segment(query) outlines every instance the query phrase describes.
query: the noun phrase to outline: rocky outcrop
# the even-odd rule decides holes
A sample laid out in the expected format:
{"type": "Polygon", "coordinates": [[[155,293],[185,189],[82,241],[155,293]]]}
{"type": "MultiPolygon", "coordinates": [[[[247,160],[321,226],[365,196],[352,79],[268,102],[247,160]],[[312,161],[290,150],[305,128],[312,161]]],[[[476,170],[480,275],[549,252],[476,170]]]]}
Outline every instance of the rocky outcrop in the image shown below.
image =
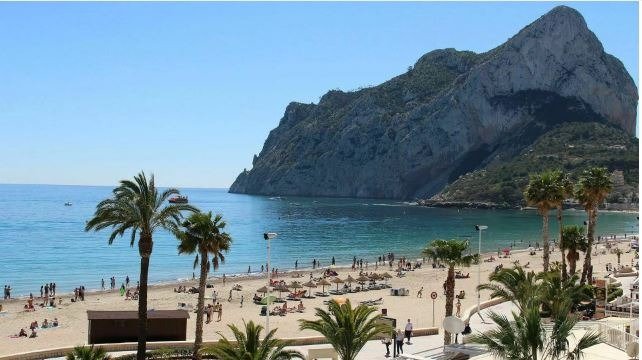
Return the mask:
{"type": "Polygon", "coordinates": [[[316,104],[290,103],[278,127],[271,131],[251,170],[241,173],[231,187],[230,192],[273,195],[368,197],[401,199],[428,198],[462,175],[484,166],[498,149],[521,143],[523,147],[559,123],[567,121],[588,121],[609,123],[632,135],[635,131],[637,91],[633,81],[619,60],[606,53],[579,13],[569,7],[559,6],[535,21],[499,47],[482,54],[450,49],[432,51],[424,56],[406,73],[377,86],[353,92],[330,91],[316,104]]]}

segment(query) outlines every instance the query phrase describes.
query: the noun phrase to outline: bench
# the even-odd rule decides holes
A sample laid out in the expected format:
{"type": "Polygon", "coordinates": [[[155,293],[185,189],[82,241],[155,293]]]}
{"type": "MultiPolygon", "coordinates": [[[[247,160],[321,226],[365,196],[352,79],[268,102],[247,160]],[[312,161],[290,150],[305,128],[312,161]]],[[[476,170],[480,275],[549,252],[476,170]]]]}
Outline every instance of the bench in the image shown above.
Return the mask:
{"type": "Polygon", "coordinates": [[[338,360],[338,355],[334,348],[316,348],[312,349],[308,349],[308,355],[307,359],[309,360],[326,359],[338,360]]]}

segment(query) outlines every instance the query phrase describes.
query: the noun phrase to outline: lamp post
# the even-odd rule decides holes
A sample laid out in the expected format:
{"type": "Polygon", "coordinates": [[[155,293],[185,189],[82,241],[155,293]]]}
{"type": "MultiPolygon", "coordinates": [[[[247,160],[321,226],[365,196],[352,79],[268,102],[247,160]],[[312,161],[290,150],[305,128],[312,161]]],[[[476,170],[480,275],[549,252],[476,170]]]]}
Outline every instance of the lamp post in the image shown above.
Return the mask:
{"type": "Polygon", "coordinates": [[[262,235],[267,242],[267,287],[266,304],[267,308],[266,315],[266,337],[270,330],[269,324],[270,302],[271,298],[270,283],[271,278],[270,273],[270,240],[277,237],[278,234],[274,232],[267,232],[262,235]]]}
{"type": "Polygon", "coordinates": [[[478,272],[477,301],[477,312],[482,322],[484,322],[484,320],[482,316],[481,317],[480,300],[481,297],[479,287],[481,283],[481,261],[482,263],[481,254],[481,248],[482,230],[484,230],[488,229],[488,226],[484,225],[475,225],[475,229],[479,232],[478,251],[478,272]]]}

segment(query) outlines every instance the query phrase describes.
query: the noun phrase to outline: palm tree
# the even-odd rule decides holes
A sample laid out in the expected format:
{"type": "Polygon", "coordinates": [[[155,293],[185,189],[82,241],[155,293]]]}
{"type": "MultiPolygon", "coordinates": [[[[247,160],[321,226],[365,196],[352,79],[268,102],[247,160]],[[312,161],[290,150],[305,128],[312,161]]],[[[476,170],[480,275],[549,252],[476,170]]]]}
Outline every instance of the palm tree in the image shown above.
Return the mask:
{"type": "Polygon", "coordinates": [[[569,311],[574,311],[581,301],[590,300],[593,296],[593,287],[589,285],[583,285],[579,284],[579,276],[574,274],[564,279],[559,271],[551,271],[547,272],[543,272],[537,275],[537,279],[542,281],[538,287],[538,295],[537,300],[541,302],[543,314],[554,318],[560,316],[566,316],[569,311]]]}
{"type": "Polygon", "coordinates": [[[194,358],[200,359],[200,350],[203,340],[203,323],[204,301],[206,282],[210,266],[214,270],[218,269],[220,263],[225,262],[225,257],[224,253],[228,252],[232,241],[230,235],[222,231],[226,225],[221,215],[216,215],[213,219],[211,212],[205,213],[200,212],[191,214],[187,220],[182,224],[182,228],[174,232],[176,236],[180,241],[178,248],[179,254],[197,254],[194,263],[194,269],[200,263],[199,291],[197,304],[196,327],[194,349],[194,358]],[[212,262],[208,261],[210,253],[212,256],[212,262]]]}
{"type": "MultiPolygon", "coordinates": [[[[453,312],[454,293],[455,285],[455,266],[469,266],[475,258],[480,262],[479,254],[473,255],[464,255],[468,247],[467,241],[451,240],[434,240],[429,246],[424,249],[422,253],[426,256],[431,258],[435,261],[439,261],[448,265],[448,273],[446,281],[446,304],[445,306],[446,316],[452,316],[453,312]]],[[[451,333],[444,331],[444,344],[447,345],[451,343],[451,333]]]]}
{"type": "Polygon", "coordinates": [[[107,243],[111,245],[117,236],[123,236],[127,231],[131,231],[131,239],[130,244],[133,248],[138,233],[138,248],[141,259],[140,268],[140,284],[138,310],[138,339],[137,360],[144,360],[145,356],[147,335],[147,290],[149,263],[153,247],[153,234],[156,229],[174,229],[176,223],[180,221],[183,211],[196,211],[195,207],[185,204],[175,204],[163,205],[170,196],[179,194],[178,190],[171,188],[160,192],[155,186],[154,175],[148,180],[142,171],[133,180],[121,180],[120,185],[114,189],[112,197],[101,201],[97,206],[93,217],[86,224],[85,231],[97,231],[107,228],[113,229],[107,243]]]}
{"type": "Polygon", "coordinates": [[[559,229],[560,250],[562,254],[562,274],[563,278],[567,278],[567,270],[566,261],[565,257],[564,250],[561,245],[562,238],[563,232],[563,223],[562,219],[563,215],[563,204],[564,200],[565,200],[573,195],[573,184],[568,175],[558,170],[553,171],[553,176],[555,181],[555,185],[561,196],[556,200],[560,200],[556,203],[557,211],[557,217],[559,229]]]}
{"type": "Polygon", "coordinates": [[[482,284],[477,288],[480,290],[487,290],[491,291],[491,298],[501,298],[507,301],[511,301],[521,310],[526,308],[532,304],[536,300],[539,293],[536,274],[532,271],[527,272],[520,266],[516,266],[512,269],[508,268],[502,269],[497,272],[493,273],[489,276],[490,283],[482,284]]]}
{"type": "Polygon", "coordinates": [[[102,347],[95,348],[93,345],[89,347],[81,346],[76,346],[73,351],[67,354],[66,359],[69,360],[107,360],[111,359],[102,347]]]}
{"type": "Polygon", "coordinates": [[[563,229],[560,244],[560,250],[567,250],[566,259],[568,260],[569,268],[568,275],[571,276],[575,274],[577,261],[579,260],[579,251],[586,252],[587,248],[587,241],[584,235],[585,231],[583,227],[574,225],[566,226],[563,229]]]}
{"type": "Polygon", "coordinates": [[[614,251],[615,255],[616,253],[618,264],[619,267],[621,263],[621,256],[623,253],[623,251],[618,247],[616,247],[614,251]]]}
{"type": "Polygon", "coordinates": [[[549,220],[548,216],[550,209],[556,208],[563,200],[564,196],[559,185],[558,176],[553,172],[548,171],[541,174],[532,175],[525,191],[524,196],[528,205],[536,206],[542,218],[543,265],[544,271],[548,271],[550,254],[549,247],[549,220]]]}
{"type": "Polygon", "coordinates": [[[594,240],[594,234],[598,213],[598,207],[604,200],[612,189],[612,184],[607,168],[602,168],[594,167],[584,171],[581,176],[577,187],[575,191],[575,196],[579,202],[583,205],[588,216],[588,238],[587,249],[582,272],[581,283],[585,285],[587,278],[590,283],[592,277],[591,253],[594,240]]]}
{"type": "Polygon", "coordinates": [[[590,332],[585,333],[579,340],[574,349],[570,349],[568,339],[572,334],[572,328],[578,321],[578,317],[564,315],[556,317],[553,321],[553,329],[549,335],[542,326],[538,304],[532,304],[520,313],[512,312],[513,322],[504,315],[493,312],[489,316],[499,327],[484,333],[479,333],[472,336],[471,341],[485,345],[495,357],[503,359],[528,360],[556,360],[562,358],[569,360],[580,360],[586,348],[596,345],[601,341],[598,333],[590,332]]]}
{"type": "Polygon", "coordinates": [[[366,343],[380,334],[391,334],[393,330],[389,325],[378,322],[381,315],[379,314],[372,316],[377,310],[373,307],[362,305],[353,308],[348,300],[343,304],[338,304],[335,300],[331,300],[328,306],[328,311],[318,308],[315,309],[318,320],[299,320],[301,330],[310,329],[318,332],[322,334],[337,352],[342,360],[354,360],[359,352],[366,343]]]}
{"type": "Polygon", "coordinates": [[[263,327],[260,325],[256,325],[251,320],[248,324],[244,322],[245,332],[243,332],[234,325],[227,325],[232,331],[236,341],[231,342],[219,332],[218,334],[222,337],[217,344],[209,348],[203,349],[203,353],[214,355],[218,360],[277,360],[300,359],[306,359],[299,351],[283,349],[290,343],[274,338],[276,329],[271,330],[261,342],[261,334],[263,327]]]}

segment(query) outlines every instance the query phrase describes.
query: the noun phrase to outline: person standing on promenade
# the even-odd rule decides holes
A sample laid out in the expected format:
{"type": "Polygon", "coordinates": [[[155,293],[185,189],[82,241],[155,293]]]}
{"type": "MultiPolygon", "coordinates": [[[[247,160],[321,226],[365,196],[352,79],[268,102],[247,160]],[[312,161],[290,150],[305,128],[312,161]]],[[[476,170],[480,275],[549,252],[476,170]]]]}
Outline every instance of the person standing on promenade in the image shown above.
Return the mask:
{"type": "Polygon", "coordinates": [[[404,335],[399,328],[398,330],[397,328],[396,335],[396,346],[397,354],[403,354],[403,351],[404,335]]]}
{"type": "Polygon", "coordinates": [[[407,344],[409,345],[411,344],[410,340],[412,335],[413,328],[413,324],[411,322],[409,318],[405,327],[405,336],[407,339],[407,344]]]}

